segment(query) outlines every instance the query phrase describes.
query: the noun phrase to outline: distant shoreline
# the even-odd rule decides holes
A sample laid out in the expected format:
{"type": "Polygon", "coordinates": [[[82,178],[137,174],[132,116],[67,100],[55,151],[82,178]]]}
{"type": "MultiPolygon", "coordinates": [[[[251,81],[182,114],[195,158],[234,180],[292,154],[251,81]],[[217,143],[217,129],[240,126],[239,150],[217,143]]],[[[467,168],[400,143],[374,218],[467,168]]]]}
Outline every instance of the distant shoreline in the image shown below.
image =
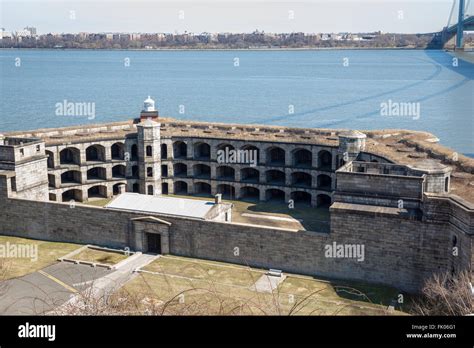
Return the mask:
{"type": "Polygon", "coordinates": [[[436,48],[390,47],[332,47],[310,48],[311,47],[303,48],[157,48],[153,49],[135,48],[124,49],[104,48],[34,48],[36,47],[28,48],[19,48],[11,47],[9,48],[0,48],[0,50],[37,50],[60,51],[148,51],[152,52],[153,51],[304,51],[349,50],[443,50],[436,48]]]}

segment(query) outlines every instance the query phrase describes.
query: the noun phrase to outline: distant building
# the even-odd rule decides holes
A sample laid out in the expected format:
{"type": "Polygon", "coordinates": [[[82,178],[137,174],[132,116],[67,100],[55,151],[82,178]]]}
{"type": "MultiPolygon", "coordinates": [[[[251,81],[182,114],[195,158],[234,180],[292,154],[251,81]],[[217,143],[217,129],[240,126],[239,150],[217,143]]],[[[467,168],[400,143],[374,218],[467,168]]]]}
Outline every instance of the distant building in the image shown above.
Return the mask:
{"type": "Polygon", "coordinates": [[[18,38],[32,37],[31,36],[31,32],[26,29],[22,29],[24,30],[20,30],[16,32],[15,36],[18,38]]]}
{"type": "Polygon", "coordinates": [[[28,31],[29,31],[31,36],[37,36],[37,31],[36,27],[25,27],[24,29],[28,31]]]}
{"type": "Polygon", "coordinates": [[[0,39],[11,39],[12,37],[12,33],[8,31],[5,31],[5,30],[3,27],[0,31],[0,39]]]}

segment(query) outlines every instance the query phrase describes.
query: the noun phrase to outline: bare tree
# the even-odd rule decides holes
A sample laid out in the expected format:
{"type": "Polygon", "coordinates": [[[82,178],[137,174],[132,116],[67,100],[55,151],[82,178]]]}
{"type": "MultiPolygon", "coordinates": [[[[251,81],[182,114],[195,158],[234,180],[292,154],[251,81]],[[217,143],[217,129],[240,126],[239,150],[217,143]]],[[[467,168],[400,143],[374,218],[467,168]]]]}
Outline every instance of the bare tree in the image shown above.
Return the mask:
{"type": "Polygon", "coordinates": [[[452,316],[467,315],[473,313],[473,297],[470,282],[470,273],[466,271],[454,276],[448,273],[433,275],[425,284],[422,290],[422,294],[420,298],[414,301],[413,308],[414,314],[423,315],[437,315],[452,316]]]}

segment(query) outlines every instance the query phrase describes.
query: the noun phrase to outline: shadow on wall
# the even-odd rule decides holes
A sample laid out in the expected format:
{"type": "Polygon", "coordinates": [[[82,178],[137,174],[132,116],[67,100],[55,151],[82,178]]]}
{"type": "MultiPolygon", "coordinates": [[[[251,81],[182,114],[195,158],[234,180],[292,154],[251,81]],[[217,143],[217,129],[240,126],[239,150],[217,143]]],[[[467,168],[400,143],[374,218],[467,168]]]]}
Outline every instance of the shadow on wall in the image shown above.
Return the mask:
{"type": "Polygon", "coordinates": [[[261,213],[286,214],[299,221],[305,230],[318,232],[329,233],[330,231],[330,220],[329,207],[321,207],[315,208],[303,203],[296,203],[294,208],[290,209],[287,204],[271,202],[255,202],[255,204],[248,207],[247,209],[252,212],[261,213]]]}

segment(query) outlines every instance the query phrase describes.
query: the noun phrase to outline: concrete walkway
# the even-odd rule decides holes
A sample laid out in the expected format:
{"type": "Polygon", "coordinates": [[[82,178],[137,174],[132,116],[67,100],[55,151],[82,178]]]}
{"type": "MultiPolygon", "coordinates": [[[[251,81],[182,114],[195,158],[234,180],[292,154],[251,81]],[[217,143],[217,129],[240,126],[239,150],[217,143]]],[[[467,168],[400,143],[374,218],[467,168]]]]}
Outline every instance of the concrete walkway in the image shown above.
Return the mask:
{"type": "Polygon", "coordinates": [[[73,296],[66,302],[51,312],[49,314],[64,314],[69,313],[71,308],[81,308],[85,305],[84,300],[91,298],[105,300],[112,294],[126,283],[136,277],[138,273],[135,272],[136,269],[143,267],[157,259],[160,255],[159,255],[137,253],[122,261],[116,265],[116,269],[100,278],[95,279],[86,290],[73,296]]]}
{"type": "Polygon", "coordinates": [[[17,278],[7,280],[0,282],[0,315],[38,315],[43,314],[52,310],[63,303],[69,300],[72,295],[84,290],[97,279],[101,278],[111,272],[104,268],[60,262],[46,267],[39,271],[17,278]]]}
{"type": "Polygon", "coordinates": [[[286,275],[277,276],[273,276],[268,274],[264,274],[249,288],[253,291],[262,292],[272,293],[278,286],[278,285],[286,279],[286,275]]]}

